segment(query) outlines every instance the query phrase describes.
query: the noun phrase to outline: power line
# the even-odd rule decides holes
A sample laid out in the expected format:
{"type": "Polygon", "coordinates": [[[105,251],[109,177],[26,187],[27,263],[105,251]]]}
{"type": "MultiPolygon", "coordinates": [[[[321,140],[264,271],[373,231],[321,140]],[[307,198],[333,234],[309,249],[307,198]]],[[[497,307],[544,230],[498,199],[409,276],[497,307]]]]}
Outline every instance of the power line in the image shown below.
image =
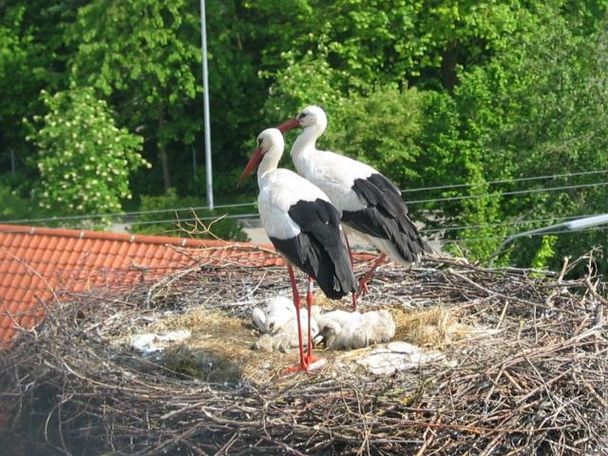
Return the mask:
{"type": "Polygon", "coordinates": [[[131,225],[146,225],[176,223],[186,222],[201,221],[208,221],[228,219],[247,218],[255,218],[259,217],[259,213],[250,213],[246,214],[234,214],[222,216],[193,217],[186,218],[172,219],[168,219],[148,221],[134,221],[131,225]]]}
{"type": "MultiPolygon", "coordinates": [[[[35,223],[104,218],[114,219],[142,215],[201,210],[208,210],[207,206],[198,206],[194,207],[187,207],[125,212],[102,214],[74,215],[70,216],[34,218],[11,220],[1,220],[0,223],[9,223],[13,224],[22,223],[35,223]]],[[[544,187],[532,189],[501,192],[487,193],[476,195],[465,195],[439,198],[435,198],[406,201],[408,205],[416,204],[440,202],[474,199],[478,199],[490,196],[508,196],[539,193],[563,190],[587,188],[608,185],[608,182],[595,182],[597,183],[550,187],[544,187]]],[[[543,179],[553,177],[559,177],[585,175],[603,173],[608,172],[608,170],[592,171],[525,178],[508,181],[493,181],[487,183],[499,183],[543,179]]],[[[215,206],[216,209],[226,209],[231,208],[255,206],[258,202],[256,201],[245,203],[236,203],[220,205],[215,206]]],[[[404,190],[404,192],[410,192],[431,189],[452,188],[470,186],[476,184],[460,184],[455,186],[425,187],[416,189],[404,190]]],[[[208,217],[209,220],[214,217],[208,217]]]]}
{"type": "Polygon", "coordinates": [[[443,228],[438,228],[420,229],[421,234],[427,233],[431,234],[439,232],[458,231],[469,229],[477,229],[504,226],[515,226],[548,221],[562,221],[575,219],[579,218],[596,216],[602,214],[589,214],[587,215],[579,215],[559,217],[549,217],[534,219],[526,219],[517,221],[492,223],[487,224],[467,225],[460,225],[443,228]]]}
{"type": "MultiPolygon", "coordinates": [[[[608,230],[608,226],[599,227],[591,227],[579,230],[575,232],[571,230],[562,230],[548,231],[537,233],[532,233],[527,236],[532,237],[550,235],[571,233],[570,234],[580,233],[586,231],[601,231],[608,230]]],[[[472,238],[460,239],[448,239],[446,240],[442,239],[436,240],[443,244],[460,243],[464,243],[481,241],[489,239],[501,239],[505,236],[499,235],[493,236],[485,236],[472,238]]]]}
{"type": "MultiPolygon", "coordinates": [[[[552,221],[563,221],[572,220],[585,217],[593,217],[601,214],[591,214],[587,215],[580,215],[561,217],[551,217],[535,219],[530,219],[512,222],[505,222],[488,224],[466,225],[445,228],[429,229],[420,229],[421,234],[451,231],[459,231],[467,229],[476,229],[503,226],[516,226],[539,222],[552,221]]],[[[199,220],[202,221],[209,221],[216,220],[219,218],[210,216],[208,217],[196,217],[177,219],[162,219],[150,221],[144,221],[140,222],[134,221],[132,225],[170,224],[168,223],[190,222],[199,220]]],[[[247,214],[234,214],[221,217],[221,219],[256,218],[259,217],[259,213],[249,213],[247,214]]],[[[495,236],[487,236],[487,238],[499,237],[503,237],[502,233],[495,236]]]]}
{"type": "MultiPolygon", "coordinates": [[[[591,214],[589,215],[579,215],[554,218],[556,217],[548,218],[530,219],[513,222],[507,222],[487,224],[469,225],[464,225],[446,228],[428,229],[420,229],[421,234],[451,231],[460,231],[466,229],[475,229],[500,226],[515,226],[546,221],[562,221],[575,219],[583,217],[590,217],[599,214],[591,214]]],[[[193,217],[174,219],[161,219],[149,221],[134,221],[131,225],[143,225],[166,224],[185,222],[202,221],[211,221],[216,220],[221,217],[213,216],[205,217],[193,217]]],[[[245,214],[237,214],[225,215],[220,219],[236,219],[255,218],[259,217],[259,213],[249,213],[245,214]]],[[[497,237],[502,237],[502,235],[497,235],[497,237]]]]}
{"type": "MultiPolygon", "coordinates": [[[[463,243],[463,244],[488,240],[493,239],[503,239],[505,236],[497,234],[498,235],[479,236],[479,237],[460,239],[436,239],[435,241],[444,244],[456,244],[463,243]]],[[[137,223],[137,225],[157,224],[172,223],[191,222],[205,219],[189,218],[188,219],[174,220],[161,220],[137,223]]],[[[555,230],[553,231],[548,231],[537,233],[531,233],[526,237],[535,237],[547,235],[556,235],[569,233],[573,234],[573,230],[555,230]]],[[[578,233],[586,231],[601,231],[608,230],[608,226],[604,226],[600,227],[596,226],[579,230],[578,233]]],[[[253,212],[252,214],[245,214],[245,216],[252,217],[258,216],[253,212]]],[[[236,218],[236,216],[228,216],[224,218],[236,218]]],[[[579,218],[578,217],[569,217],[572,218],[579,218]]]]}
{"type": "Polygon", "coordinates": [[[473,183],[459,184],[436,186],[426,187],[422,187],[411,189],[405,189],[401,190],[402,193],[406,193],[423,191],[462,188],[474,186],[482,184],[492,185],[496,184],[511,183],[547,179],[551,179],[565,177],[570,177],[586,175],[591,175],[604,173],[608,173],[608,169],[604,169],[605,170],[588,171],[573,173],[556,174],[540,176],[497,180],[478,183],[473,183]]]}
{"type": "MultiPolygon", "coordinates": [[[[55,217],[47,217],[26,219],[10,220],[0,220],[0,223],[27,223],[71,220],[81,220],[101,218],[118,218],[134,216],[177,212],[204,210],[208,210],[208,206],[197,206],[193,207],[186,207],[162,209],[126,212],[101,214],[78,215],[55,217]]],[[[214,209],[251,206],[258,204],[255,201],[250,203],[241,203],[221,205],[216,205],[214,209]]],[[[211,218],[218,218],[217,217],[209,217],[211,218]]]]}
{"type": "Polygon", "coordinates": [[[486,193],[478,195],[469,195],[450,197],[430,199],[420,200],[414,200],[405,202],[409,205],[435,202],[440,202],[484,198],[490,196],[508,196],[539,193],[562,190],[585,188],[608,185],[608,182],[595,182],[597,183],[554,187],[523,190],[494,193],[486,193]]]}

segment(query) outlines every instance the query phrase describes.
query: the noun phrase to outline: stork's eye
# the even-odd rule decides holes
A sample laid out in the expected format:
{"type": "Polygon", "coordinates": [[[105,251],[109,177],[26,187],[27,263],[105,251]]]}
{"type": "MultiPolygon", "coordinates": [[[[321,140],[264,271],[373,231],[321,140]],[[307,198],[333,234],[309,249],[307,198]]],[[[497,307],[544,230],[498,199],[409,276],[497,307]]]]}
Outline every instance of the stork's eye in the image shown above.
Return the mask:
{"type": "Polygon", "coordinates": [[[306,117],[307,115],[307,113],[303,112],[301,113],[296,117],[300,120],[306,117]]]}
{"type": "Polygon", "coordinates": [[[260,147],[261,147],[263,141],[262,138],[257,138],[257,146],[260,147]]]}

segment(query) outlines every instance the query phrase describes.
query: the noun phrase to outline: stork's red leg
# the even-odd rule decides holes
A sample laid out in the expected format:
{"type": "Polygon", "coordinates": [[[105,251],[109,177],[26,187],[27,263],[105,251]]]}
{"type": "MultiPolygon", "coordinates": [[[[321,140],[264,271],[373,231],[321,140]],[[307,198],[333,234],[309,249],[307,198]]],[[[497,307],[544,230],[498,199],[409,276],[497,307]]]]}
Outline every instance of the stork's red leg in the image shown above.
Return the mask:
{"type": "MultiPolygon", "coordinates": [[[[343,234],[351,262],[351,266],[354,272],[354,260],[351,248],[348,239],[347,235],[344,233],[343,234]]],[[[352,303],[353,311],[357,311],[357,298],[359,294],[359,289],[357,292],[352,294],[352,303]]]]}
{"type": "Polygon", "coordinates": [[[307,307],[308,325],[308,351],[306,357],[306,361],[308,365],[312,364],[316,359],[312,353],[312,332],[311,328],[312,316],[313,295],[312,291],[313,287],[313,278],[309,276],[307,293],[306,296],[307,307]]]}
{"type": "Polygon", "coordinates": [[[356,296],[365,295],[368,291],[367,283],[372,279],[376,269],[385,261],[386,254],[382,253],[375,259],[373,264],[369,271],[360,279],[359,284],[358,290],[356,296]]]}
{"type": "Polygon", "coordinates": [[[292,267],[288,265],[288,270],[293,296],[294,305],[296,310],[297,326],[298,331],[299,353],[299,358],[300,360],[299,365],[288,369],[288,372],[293,372],[301,370],[306,370],[308,366],[304,355],[302,333],[301,323],[300,316],[300,298],[298,290],[294,272],[292,267]]]}

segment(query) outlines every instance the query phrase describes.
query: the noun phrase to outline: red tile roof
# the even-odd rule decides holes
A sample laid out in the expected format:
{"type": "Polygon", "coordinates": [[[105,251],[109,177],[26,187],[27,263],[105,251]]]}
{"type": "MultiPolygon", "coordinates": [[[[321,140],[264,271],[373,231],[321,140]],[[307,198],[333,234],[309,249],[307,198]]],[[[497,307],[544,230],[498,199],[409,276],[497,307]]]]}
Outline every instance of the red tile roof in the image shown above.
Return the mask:
{"type": "Polygon", "coordinates": [[[0,225],[0,346],[7,346],[20,327],[30,329],[43,318],[45,304],[52,301],[60,291],[78,292],[97,287],[114,290],[129,288],[143,281],[153,280],[177,270],[200,264],[227,264],[251,266],[267,266],[283,264],[282,260],[273,252],[272,247],[257,246],[245,243],[229,243],[222,241],[124,234],[10,225],[0,225]]]}

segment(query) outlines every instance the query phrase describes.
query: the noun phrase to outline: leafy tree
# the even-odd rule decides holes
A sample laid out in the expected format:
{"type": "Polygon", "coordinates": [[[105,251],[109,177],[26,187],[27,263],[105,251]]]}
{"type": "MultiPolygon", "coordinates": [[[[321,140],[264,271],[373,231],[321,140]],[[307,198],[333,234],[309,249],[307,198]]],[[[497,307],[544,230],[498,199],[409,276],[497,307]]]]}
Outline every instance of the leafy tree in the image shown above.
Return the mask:
{"type": "Polygon", "coordinates": [[[14,190],[12,190],[11,185],[6,183],[6,179],[2,179],[0,182],[0,200],[2,203],[0,206],[0,217],[4,220],[16,220],[28,217],[30,213],[29,207],[30,205],[27,199],[23,198],[14,190]]]}
{"type": "Polygon", "coordinates": [[[537,250],[531,263],[531,267],[538,269],[542,269],[547,268],[549,261],[553,258],[555,254],[554,247],[558,239],[558,237],[554,235],[547,236],[542,236],[541,241],[541,247],[537,250]]]}
{"type": "Polygon", "coordinates": [[[421,152],[416,140],[421,131],[421,122],[422,96],[417,89],[400,89],[395,83],[375,88],[367,96],[357,95],[341,100],[330,114],[330,122],[326,136],[330,149],[341,151],[352,157],[374,165],[403,188],[409,188],[415,175],[411,167],[421,152]]]}
{"type": "Polygon", "coordinates": [[[138,0],[127,2],[112,0],[95,0],[79,9],[76,23],[67,36],[71,42],[78,43],[78,52],[71,60],[71,70],[75,81],[80,85],[91,85],[110,98],[122,121],[152,142],[152,147],[156,150],[161,168],[164,189],[168,190],[171,184],[169,165],[170,156],[169,147],[173,142],[192,143],[201,124],[199,116],[195,117],[187,114],[192,110],[192,103],[200,89],[197,78],[200,72],[199,23],[198,15],[189,8],[190,2],[183,0],[164,2],[157,0],[138,0]]]}
{"type": "Polygon", "coordinates": [[[52,66],[53,54],[48,48],[37,41],[37,26],[32,24],[25,4],[9,4],[0,7],[0,91],[3,100],[0,104],[0,166],[6,170],[12,169],[11,156],[17,159],[17,172],[24,171],[23,164],[31,153],[31,146],[25,141],[26,131],[21,119],[40,109],[38,94],[43,87],[52,85],[54,78],[50,70],[52,66]]]}
{"type": "Polygon", "coordinates": [[[11,151],[14,153],[19,143],[19,133],[24,132],[20,125],[21,119],[25,114],[24,103],[17,103],[17,93],[27,94],[32,79],[21,76],[30,70],[29,60],[31,55],[28,51],[32,36],[21,36],[17,32],[22,21],[23,9],[15,10],[10,11],[11,17],[4,17],[3,24],[0,28],[0,91],[3,95],[3,101],[0,105],[0,143],[2,147],[2,160],[8,162],[11,151]]]}
{"type": "MultiPolygon", "coordinates": [[[[42,124],[29,138],[38,148],[37,165],[41,176],[35,194],[41,207],[60,215],[78,215],[105,214],[121,210],[121,200],[131,198],[128,179],[130,173],[141,166],[149,165],[139,154],[142,144],[141,138],[117,127],[105,102],[96,98],[91,88],[76,88],[52,95],[42,91],[42,98],[49,111],[44,117],[36,116],[33,120],[42,124]]],[[[110,219],[101,217],[99,224],[106,224],[110,219]]]]}
{"type": "Polygon", "coordinates": [[[269,90],[272,96],[267,99],[264,108],[266,118],[270,119],[271,124],[293,117],[299,110],[308,105],[313,103],[331,108],[335,108],[343,101],[341,92],[331,84],[335,73],[325,61],[308,56],[301,61],[297,62],[276,73],[276,79],[269,90]]]}
{"type": "MultiPolygon", "coordinates": [[[[444,150],[423,165],[437,175],[437,182],[465,184],[465,198],[444,207],[442,223],[470,226],[474,229],[451,232],[453,236],[464,237],[471,258],[483,259],[498,246],[506,234],[546,225],[568,216],[606,210],[607,195],[605,186],[597,185],[597,176],[584,176],[574,179],[537,180],[526,183],[525,189],[519,184],[488,185],[488,181],[501,180],[608,168],[606,138],[602,133],[608,124],[604,107],[607,93],[605,59],[602,64],[602,34],[584,38],[575,34],[569,27],[567,19],[555,5],[537,6],[540,12],[534,17],[535,25],[525,32],[510,38],[509,51],[495,57],[485,65],[461,71],[459,85],[455,88],[451,103],[446,103],[439,97],[428,98],[435,108],[443,110],[428,118],[424,140],[443,145],[444,150]],[[543,187],[562,187],[588,184],[591,186],[568,192],[545,192],[543,187]],[[474,195],[478,188],[486,194],[474,195]],[[431,135],[439,131],[445,136],[431,135]],[[533,220],[524,224],[521,219],[533,220]]],[[[537,250],[549,251],[534,238],[526,247],[510,251],[511,259],[521,264],[530,264],[537,250]]],[[[555,262],[565,253],[574,250],[571,240],[566,247],[561,236],[555,244],[555,262]]],[[[451,196],[449,190],[440,196],[451,196]]]]}
{"type": "MultiPolygon", "coordinates": [[[[608,143],[604,132],[608,126],[608,117],[605,108],[608,97],[608,68],[603,49],[606,49],[606,35],[602,32],[593,36],[579,36],[571,30],[566,19],[554,9],[548,6],[541,8],[539,32],[527,45],[520,58],[507,60],[503,64],[507,70],[504,80],[510,93],[498,93],[493,104],[503,107],[506,121],[484,140],[491,155],[511,157],[516,166],[514,175],[519,177],[582,172],[608,169],[608,143]]],[[[510,216],[545,220],[532,227],[558,221],[562,218],[608,211],[608,193],[602,175],[595,174],[558,179],[532,184],[538,192],[504,199],[503,210],[510,216]],[[572,187],[569,191],[542,192],[542,187],[572,187]]],[[[565,253],[578,251],[580,255],[592,246],[584,235],[574,242],[561,235],[555,243],[555,255],[550,265],[556,267],[565,253]]],[[[513,253],[513,259],[522,264],[529,264],[533,251],[544,248],[538,240],[531,240],[525,248],[513,253]]]]}
{"type": "Polygon", "coordinates": [[[522,1],[491,1],[455,0],[436,2],[397,0],[381,1],[345,0],[326,2],[315,0],[259,0],[255,2],[246,2],[245,6],[260,25],[256,31],[256,37],[265,44],[260,45],[264,74],[273,79],[277,72],[309,57],[326,61],[335,73],[335,85],[343,94],[352,89],[363,93],[378,84],[409,82],[425,87],[452,89],[456,84],[456,66],[477,65],[508,49],[508,37],[524,26],[522,1]]]}
{"type": "MultiPolygon", "coordinates": [[[[234,186],[235,157],[241,156],[241,151],[247,150],[259,132],[265,127],[264,120],[261,116],[261,109],[266,99],[268,90],[267,81],[259,76],[261,69],[259,62],[260,50],[270,44],[256,41],[252,28],[258,29],[259,24],[252,24],[242,0],[207,0],[207,32],[212,144],[213,160],[215,178],[213,183],[218,195],[229,195],[231,199],[239,196],[234,186]]],[[[196,99],[198,108],[192,111],[197,122],[202,123],[202,102],[196,99]]],[[[203,142],[201,137],[198,142],[202,151],[203,142]]],[[[196,34],[196,44],[200,44],[200,37],[196,34]]],[[[196,75],[200,74],[199,66],[196,75]]]]}

